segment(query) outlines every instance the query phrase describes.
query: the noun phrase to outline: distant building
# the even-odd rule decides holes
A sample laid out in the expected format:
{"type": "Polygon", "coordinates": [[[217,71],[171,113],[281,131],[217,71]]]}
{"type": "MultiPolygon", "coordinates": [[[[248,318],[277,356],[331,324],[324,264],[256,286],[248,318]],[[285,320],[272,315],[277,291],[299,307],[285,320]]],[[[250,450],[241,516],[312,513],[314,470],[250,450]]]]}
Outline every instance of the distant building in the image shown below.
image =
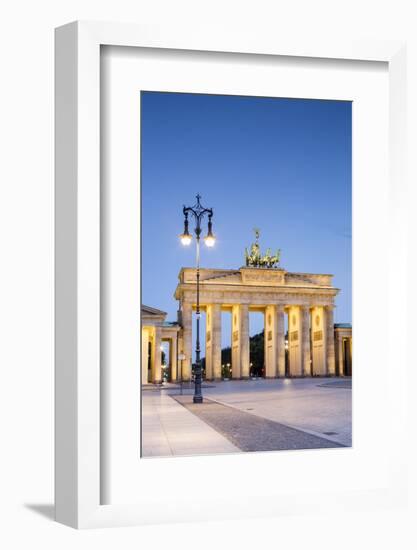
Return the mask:
{"type": "Polygon", "coordinates": [[[177,345],[178,334],[180,327],[178,323],[165,321],[167,313],[163,311],[144,305],[141,306],[142,343],[142,372],[141,374],[142,384],[153,383],[161,383],[162,379],[161,350],[162,342],[169,342],[168,371],[167,375],[169,379],[174,381],[178,379],[177,366],[178,362],[177,355],[178,346],[177,345]]]}
{"type": "Polygon", "coordinates": [[[336,373],[340,376],[352,376],[352,325],[348,323],[338,323],[334,325],[336,360],[336,373]]]}

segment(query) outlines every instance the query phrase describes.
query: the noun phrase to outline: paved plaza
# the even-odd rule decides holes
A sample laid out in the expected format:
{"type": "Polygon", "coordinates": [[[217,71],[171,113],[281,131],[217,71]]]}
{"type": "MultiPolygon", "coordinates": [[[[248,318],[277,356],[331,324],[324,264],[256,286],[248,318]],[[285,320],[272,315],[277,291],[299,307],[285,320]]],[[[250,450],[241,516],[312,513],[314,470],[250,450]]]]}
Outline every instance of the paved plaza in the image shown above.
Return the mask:
{"type": "Polygon", "coordinates": [[[160,387],[145,387],[142,392],[142,456],[177,456],[277,450],[323,448],[352,446],[351,409],[351,378],[303,378],[292,379],[229,381],[204,384],[203,393],[206,401],[201,405],[193,405],[192,400],[192,388],[184,387],[182,393],[179,385],[167,385],[160,387]]]}
{"type": "Polygon", "coordinates": [[[157,456],[182,456],[240,452],[241,451],[223,436],[176,401],[172,396],[179,394],[178,390],[147,390],[143,390],[142,413],[142,456],[146,457],[157,456]]]}

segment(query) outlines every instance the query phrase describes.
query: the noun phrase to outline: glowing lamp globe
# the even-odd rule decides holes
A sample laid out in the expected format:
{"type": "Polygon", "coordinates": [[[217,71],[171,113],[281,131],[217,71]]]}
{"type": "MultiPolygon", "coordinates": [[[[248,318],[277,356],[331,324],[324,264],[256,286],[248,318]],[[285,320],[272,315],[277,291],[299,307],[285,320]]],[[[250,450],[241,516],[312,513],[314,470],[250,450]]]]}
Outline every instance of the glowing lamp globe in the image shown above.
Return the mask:
{"type": "Polygon", "coordinates": [[[180,234],[180,238],[182,245],[187,246],[188,246],[191,244],[192,238],[190,234],[185,233],[181,235],[180,234]]]}
{"type": "Polygon", "coordinates": [[[214,235],[207,235],[204,239],[206,246],[211,247],[213,247],[215,244],[215,239],[214,235]]]}

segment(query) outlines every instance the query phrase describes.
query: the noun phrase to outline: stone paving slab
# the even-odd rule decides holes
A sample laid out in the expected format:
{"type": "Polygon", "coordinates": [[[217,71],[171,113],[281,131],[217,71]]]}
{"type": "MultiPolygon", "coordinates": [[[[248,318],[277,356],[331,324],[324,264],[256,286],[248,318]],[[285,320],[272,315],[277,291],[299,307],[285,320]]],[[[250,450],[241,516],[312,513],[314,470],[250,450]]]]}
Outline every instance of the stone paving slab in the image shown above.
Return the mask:
{"type": "Polygon", "coordinates": [[[187,456],[211,454],[232,453],[241,452],[228,439],[201,419],[194,415],[164,392],[147,392],[142,395],[142,457],[187,456]]]}
{"type": "Polygon", "coordinates": [[[184,407],[228,439],[233,445],[246,452],[305,449],[334,448],[344,447],[344,445],[311,434],[240,410],[205,398],[203,404],[194,404],[191,395],[171,396],[184,407]]]}

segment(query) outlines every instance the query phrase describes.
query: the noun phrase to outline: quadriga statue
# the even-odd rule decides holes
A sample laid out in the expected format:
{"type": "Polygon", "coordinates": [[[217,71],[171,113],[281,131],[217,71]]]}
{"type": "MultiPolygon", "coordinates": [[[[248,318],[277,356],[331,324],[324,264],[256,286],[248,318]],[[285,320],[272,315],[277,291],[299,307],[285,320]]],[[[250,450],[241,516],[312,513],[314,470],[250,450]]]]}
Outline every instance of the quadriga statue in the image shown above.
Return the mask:
{"type": "Polygon", "coordinates": [[[255,243],[252,244],[250,248],[250,253],[246,247],[245,250],[245,262],[247,267],[266,268],[273,268],[279,266],[281,252],[278,248],[276,255],[272,256],[270,247],[268,248],[264,256],[261,255],[260,247],[258,241],[260,233],[259,229],[255,229],[255,243]]]}

